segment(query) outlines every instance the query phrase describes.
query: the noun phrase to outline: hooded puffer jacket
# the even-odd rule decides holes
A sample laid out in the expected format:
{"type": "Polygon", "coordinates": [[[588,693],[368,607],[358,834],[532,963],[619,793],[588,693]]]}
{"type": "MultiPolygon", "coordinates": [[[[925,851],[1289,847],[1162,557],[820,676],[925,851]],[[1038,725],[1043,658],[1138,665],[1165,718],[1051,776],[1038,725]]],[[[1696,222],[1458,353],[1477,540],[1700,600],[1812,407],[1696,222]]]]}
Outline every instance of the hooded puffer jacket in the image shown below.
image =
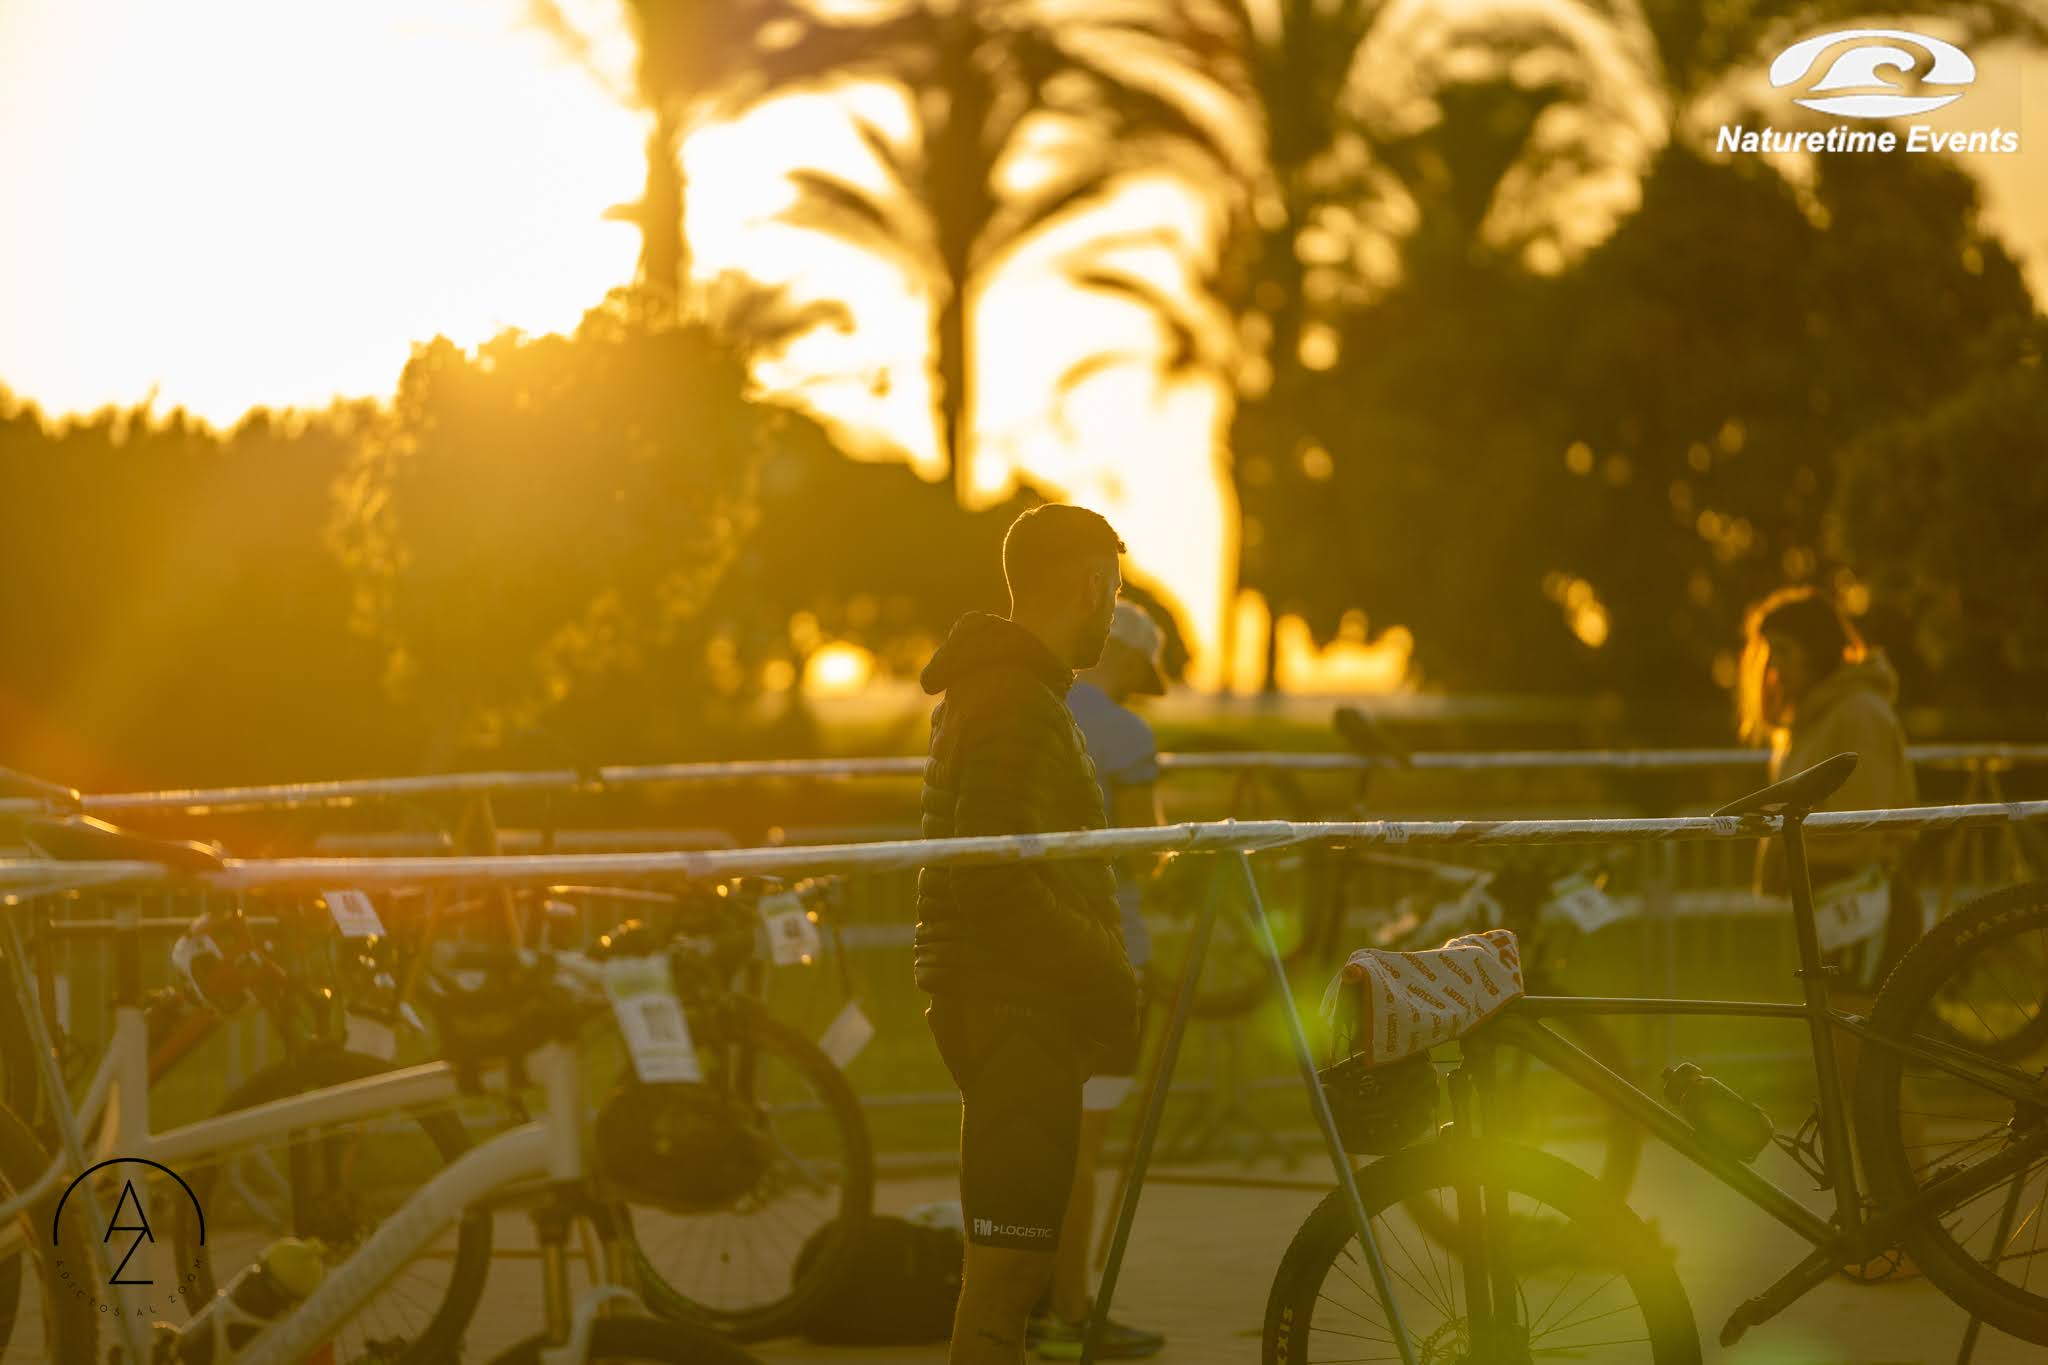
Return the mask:
{"type": "MultiPolygon", "coordinates": [[[[1064,699],[1073,672],[1027,630],[1002,617],[972,612],[961,619],[921,675],[925,692],[945,695],[935,711],[922,797],[922,829],[927,838],[1101,829],[1105,821],[1096,774],[1064,699]]],[[[915,983],[928,993],[1033,1005],[1066,1018],[1084,1037],[1120,1046],[1135,1025],[1138,989],[1123,946],[1112,867],[1105,859],[1064,859],[1005,865],[930,867],[920,870],[914,956],[915,983]]]]}

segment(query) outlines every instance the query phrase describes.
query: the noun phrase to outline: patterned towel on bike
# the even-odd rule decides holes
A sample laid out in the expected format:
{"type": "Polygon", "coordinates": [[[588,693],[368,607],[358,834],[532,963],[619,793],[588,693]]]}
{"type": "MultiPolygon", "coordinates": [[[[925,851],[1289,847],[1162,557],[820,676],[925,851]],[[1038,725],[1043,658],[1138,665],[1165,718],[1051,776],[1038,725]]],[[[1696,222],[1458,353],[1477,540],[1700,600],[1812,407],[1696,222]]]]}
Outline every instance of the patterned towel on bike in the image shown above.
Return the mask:
{"type": "Polygon", "coordinates": [[[1820,946],[1824,952],[1830,952],[1872,939],[1885,931],[1890,909],[1890,886],[1883,865],[1872,863],[1852,876],[1836,880],[1814,890],[1815,922],[1820,946]]]}
{"type": "Polygon", "coordinates": [[[1435,949],[1413,952],[1361,949],[1351,955],[1328,987],[1323,1004],[1324,1017],[1353,1042],[1350,1050],[1374,1067],[1402,1059],[1467,1034],[1525,991],[1517,942],[1511,930],[1497,929],[1456,937],[1435,949]]]}

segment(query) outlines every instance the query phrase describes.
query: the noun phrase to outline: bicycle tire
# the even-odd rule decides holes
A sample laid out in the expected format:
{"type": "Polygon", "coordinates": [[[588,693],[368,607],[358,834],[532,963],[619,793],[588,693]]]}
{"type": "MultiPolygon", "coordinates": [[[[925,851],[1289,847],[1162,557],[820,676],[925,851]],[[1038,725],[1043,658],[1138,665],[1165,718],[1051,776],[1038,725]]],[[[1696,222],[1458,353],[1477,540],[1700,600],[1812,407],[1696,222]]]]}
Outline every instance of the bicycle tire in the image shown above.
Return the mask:
{"type": "MultiPolygon", "coordinates": [[[[1604,1105],[1600,1133],[1602,1148],[1599,1169],[1589,1172],[1617,1199],[1626,1202],[1638,1172],[1645,1133],[1640,1125],[1616,1108],[1604,1105]]],[[[1591,1016],[1562,1016],[1553,1021],[1560,1031],[1602,1065],[1627,1078],[1635,1071],[1630,1057],[1600,1020],[1591,1016]]],[[[1452,1220],[1440,1216],[1436,1206],[1425,1201],[1407,1210],[1420,1228],[1440,1244],[1447,1244],[1453,1230],[1452,1220]]],[[[1499,1107],[1507,1111],[1516,1107],[1515,1082],[1504,1076],[1499,1084],[1499,1107]]],[[[1509,1132],[1501,1137],[1540,1149],[1546,1147],[1545,1135],[1509,1132]]],[[[1521,1061],[1534,1066],[1534,1059],[1512,1046],[1503,1049],[1500,1061],[1510,1067],[1521,1061]]]]}
{"type": "MultiPolygon", "coordinates": [[[[831,1286],[849,1249],[841,1239],[827,1237],[816,1255],[804,1264],[801,1276],[793,1272],[786,1291],[755,1303],[716,1305],[704,1302],[672,1284],[640,1237],[644,1216],[638,1223],[629,1207],[623,1223],[634,1252],[643,1299],[657,1315],[673,1320],[704,1324],[735,1339],[752,1342],[800,1330],[819,1295],[831,1286]]],[[[845,1174],[835,1218],[849,1221],[871,1212],[874,1189],[873,1152],[864,1112],[848,1080],[813,1041],[753,1007],[743,1013],[748,1044],[790,1061],[824,1106],[830,1122],[843,1144],[845,1174]]]]}
{"type": "Polygon", "coordinates": [[[41,1079],[26,1020],[22,1017],[12,981],[12,969],[0,953],[0,1101],[17,1116],[37,1117],[40,1112],[41,1079]]]}
{"type": "MultiPolygon", "coordinates": [[[[80,1294],[59,1292],[59,1265],[92,1266],[92,1250],[79,1201],[67,1203],[56,1256],[47,1255],[44,1249],[59,1198],[55,1192],[19,1215],[34,1252],[19,1253],[0,1262],[0,1352],[5,1352],[20,1324],[21,1303],[28,1256],[35,1256],[43,1295],[44,1348],[53,1365],[95,1365],[98,1355],[98,1320],[93,1304],[80,1294]]],[[[52,1160],[31,1131],[13,1112],[0,1107],[0,1203],[41,1178],[52,1160]]]]}
{"type": "MultiPolygon", "coordinates": [[[[703,1365],[758,1365],[756,1358],[734,1343],[682,1322],[640,1316],[596,1319],[584,1365],[703,1365]]],[[[489,1365],[539,1365],[542,1351],[549,1345],[544,1335],[536,1335],[495,1356],[489,1365]]]]}
{"type": "MultiPolygon", "coordinates": [[[[1437,1270],[1451,1272],[1440,1284],[1454,1313],[1462,1298],[1450,1256],[1417,1279],[1410,1242],[1423,1240],[1380,1217],[1390,1209],[1470,1182],[1533,1199],[1563,1215],[1580,1235],[1554,1245],[1590,1251],[1602,1261],[1594,1273],[1613,1272],[1607,1284],[1625,1281],[1639,1311],[1652,1365],[1697,1365],[1701,1358],[1696,1321],[1669,1254],[1640,1219],[1590,1175],[1546,1152],[1509,1143],[1450,1137],[1412,1147],[1358,1169],[1357,1181],[1395,1291],[1438,1288],[1437,1270]]],[[[1263,1365],[1310,1365],[1317,1331],[1347,1339],[1334,1349],[1355,1360],[1361,1338],[1393,1344],[1390,1336],[1376,1339],[1342,1324],[1340,1300],[1325,1291],[1334,1268],[1343,1279],[1342,1292],[1372,1300],[1365,1269],[1340,1267],[1356,1239],[1348,1199],[1336,1190],[1309,1214],[1283,1256],[1269,1298],[1262,1333],[1263,1365]],[[1315,1326],[1318,1310],[1326,1316],[1324,1328],[1315,1326]]],[[[1416,1354],[1421,1361],[1458,1360],[1489,1365],[1486,1355],[1465,1355],[1454,1316],[1423,1334],[1424,1319],[1407,1310],[1402,1319],[1411,1336],[1422,1335],[1416,1354]]],[[[1628,1329],[1616,1321],[1626,1307],[1596,1314],[1587,1320],[1603,1338],[1628,1329]]],[[[1561,1287],[1534,1321],[1539,1328],[1559,1302],[1573,1303],[1566,1313],[1584,1310],[1593,1300],[1568,1298],[1561,1287]]],[[[1555,1253],[1540,1258],[1537,1273],[1563,1274],[1571,1257],[1555,1253]]],[[[1639,1343],[1598,1341],[1550,1348],[1560,1352],[1639,1343]]],[[[1532,1306],[1542,1299],[1519,1281],[1524,1300],[1532,1306]]],[[[1632,1350],[1617,1358],[1640,1363],[1641,1352],[1632,1350]]],[[[1576,1324],[1559,1323],[1550,1330],[1562,1331],[1576,1324]]]]}
{"type": "MultiPolygon", "coordinates": [[[[480,1299],[491,1258],[492,1224],[488,1211],[468,1213],[459,1225],[447,1285],[429,1321],[402,1351],[389,1357],[393,1365],[441,1365],[458,1354],[460,1342],[480,1299]]],[[[255,1073],[228,1096],[219,1112],[227,1113],[308,1091],[366,1078],[394,1069],[391,1064],[373,1056],[327,1047],[255,1073]]],[[[216,1235],[205,1248],[198,1245],[189,1217],[180,1206],[172,1224],[180,1265],[196,1260],[199,1275],[195,1290],[198,1302],[204,1303],[215,1293],[219,1279],[212,1258],[216,1235]]],[[[466,1131],[456,1114],[438,1111],[411,1115],[445,1164],[454,1160],[471,1146],[466,1131]]],[[[223,1167],[211,1164],[187,1176],[200,1206],[206,1209],[223,1167]]],[[[293,1192],[303,1208],[315,1201],[293,1192]]],[[[224,1267],[230,1275],[241,1266],[224,1267]]],[[[348,1358],[352,1353],[338,1352],[338,1358],[348,1358]]]]}
{"type": "MultiPolygon", "coordinates": [[[[1982,896],[1946,917],[1901,958],[1882,986],[1871,1012],[1871,1027],[1881,1035],[1904,1041],[1918,1035],[1954,1042],[1956,1031],[1923,1026],[1930,1013],[1942,1016],[1943,990],[1967,979],[1980,954],[2007,967],[2013,959],[2008,946],[2023,935],[2034,935],[2048,968],[2048,883],[2027,883],[1982,896]]],[[[2031,1292],[2004,1279],[1998,1267],[2010,1258],[2007,1247],[1980,1256],[1965,1245],[1995,1218],[1964,1213],[1988,1194],[2011,1188],[2012,1182],[2003,1182],[1957,1205],[1934,1208],[1903,1226],[1899,1240],[1931,1283],[1968,1311],[2008,1334],[2039,1344],[2048,1344],[2048,1290],[2031,1292]],[[1942,1221],[1953,1213],[1976,1219],[1978,1226],[1960,1238],[1942,1221]]],[[[1913,1154],[1935,1147],[1907,1133],[1906,1105],[1919,1099],[1906,1093],[1907,1060],[1888,1047],[1864,1045],[1852,1093],[1857,1136],[1872,1192],[1880,1208],[1897,1205],[1929,1185],[1946,1169],[1938,1154],[1923,1165],[1913,1154]]],[[[1952,1088],[1941,1112],[1916,1112],[1915,1116],[1999,1131],[2001,1124],[2041,1127],[2048,1115],[2027,1113],[1981,1089],[1976,1092],[1986,1113],[1978,1120],[1948,1107],[1969,1102],[1952,1094],[1959,1082],[1944,1080],[1952,1088]]],[[[2021,1175],[2020,1195],[2036,1180],[2048,1179],[2048,1154],[2021,1175]]],[[[1990,1027],[1987,1054],[1995,1053],[2003,1031],[1990,1027]]],[[[2048,1001],[2026,1001],[2024,985],[2015,1003],[2043,1008],[2048,1001]]],[[[2042,1057],[2036,1054],[2027,1070],[2038,1070],[2042,1057]]],[[[2013,995],[2007,979],[1999,981],[2004,994],[2013,995]]],[[[1959,1146],[1968,1152],[1981,1138],[1959,1146]]]]}

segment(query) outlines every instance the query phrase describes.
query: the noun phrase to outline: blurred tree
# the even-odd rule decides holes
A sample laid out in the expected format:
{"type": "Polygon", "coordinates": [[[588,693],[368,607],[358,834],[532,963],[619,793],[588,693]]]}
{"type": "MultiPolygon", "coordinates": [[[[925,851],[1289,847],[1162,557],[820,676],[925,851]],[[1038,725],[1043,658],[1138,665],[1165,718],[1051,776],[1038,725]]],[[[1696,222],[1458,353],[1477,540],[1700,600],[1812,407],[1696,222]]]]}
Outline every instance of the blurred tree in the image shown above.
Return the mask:
{"type": "Polygon", "coordinates": [[[871,158],[867,181],[811,166],[791,173],[800,197],[785,217],[791,222],[841,237],[891,263],[934,300],[932,363],[940,447],[960,501],[971,502],[973,476],[968,437],[973,400],[972,314],[980,284],[1037,233],[1098,203],[1136,169],[1154,172],[1201,157],[1205,164],[1243,165],[1237,136],[1242,131],[1232,47],[1211,6],[1148,0],[1109,6],[1072,0],[993,0],[977,4],[912,3],[867,21],[836,23],[806,11],[757,61],[776,89],[831,89],[844,82],[881,81],[898,90],[912,127],[901,140],[859,114],[848,114],[871,158]]]}
{"type": "Polygon", "coordinates": [[[1736,624],[1745,602],[1785,580],[1833,581],[1844,567],[1824,533],[1836,449],[1864,427],[1927,406],[2010,354],[2033,309],[2015,264],[1976,221],[1975,183],[1954,166],[1927,156],[1824,158],[1808,205],[1776,174],[1749,161],[1716,166],[1674,149],[1649,180],[1642,210],[1572,272],[1543,278],[1496,259],[1474,263],[1421,254],[1400,286],[1347,323],[1344,383],[1319,385],[1306,420],[1329,436],[1331,460],[1275,500],[1287,529],[1263,561],[1279,592],[1330,633],[1349,607],[1414,630],[1418,663],[1432,682],[1457,690],[1611,691],[1630,702],[1639,735],[1716,725],[1736,624]]]}
{"type": "Polygon", "coordinates": [[[253,411],[228,433],[212,431],[180,412],[112,411],[55,423],[0,396],[0,573],[11,586],[0,644],[0,762],[50,773],[72,784],[103,790],[385,771],[408,762],[412,735],[380,695],[376,653],[346,629],[349,584],[319,538],[331,490],[367,414],[359,404],[310,415],[253,411]]]}
{"type": "Polygon", "coordinates": [[[2023,355],[1930,407],[1863,434],[1844,454],[1834,507],[1844,551],[1880,607],[1893,607],[1910,626],[1912,646],[1945,699],[1977,705],[2037,705],[2048,668],[2048,607],[2040,587],[2048,578],[2048,462],[2043,441],[2048,438],[2048,325],[2037,321],[2023,355]]]}
{"type": "Polygon", "coordinates": [[[561,706],[604,675],[639,673],[705,600],[753,525],[758,465],[780,434],[804,420],[748,398],[744,360],[706,325],[679,326],[651,319],[636,297],[622,291],[588,314],[572,337],[502,334],[469,355],[442,339],[417,348],[403,375],[393,410],[367,433],[342,489],[331,535],[357,584],[355,625],[384,644],[387,686],[425,714],[441,739],[491,745],[561,706]]]}
{"type": "MultiPolygon", "coordinates": [[[[1239,2],[1238,32],[1256,78],[1268,167],[1255,201],[1256,235],[1233,297],[1246,348],[1231,439],[1245,520],[1243,558],[1246,581],[1266,591],[1277,611],[1299,611],[1305,604],[1282,596],[1268,548],[1293,501],[1312,497],[1335,452],[1309,420],[1314,386],[1346,364],[1346,320],[1401,281],[1404,256],[1515,260],[1551,272],[1604,237],[1635,203],[1634,190],[1661,137],[1661,114],[1644,70],[1649,38],[1626,16],[1566,5],[1512,2],[1467,13],[1416,0],[1345,0],[1341,3],[1257,5],[1239,2]]],[[[1276,685],[1269,634],[1266,686],[1276,685]]]]}

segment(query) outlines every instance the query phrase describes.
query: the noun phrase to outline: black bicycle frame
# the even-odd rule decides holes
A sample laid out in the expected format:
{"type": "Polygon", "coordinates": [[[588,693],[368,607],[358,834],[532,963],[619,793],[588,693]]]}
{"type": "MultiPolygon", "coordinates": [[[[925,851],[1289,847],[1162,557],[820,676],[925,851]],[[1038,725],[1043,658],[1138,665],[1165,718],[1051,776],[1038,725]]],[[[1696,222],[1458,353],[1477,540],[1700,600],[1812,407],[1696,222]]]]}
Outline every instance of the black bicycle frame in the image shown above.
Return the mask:
{"type": "Polygon", "coordinates": [[[1931,1037],[1899,1040],[1875,1032],[1863,1018],[1833,1008],[1817,930],[1800,817],[1786,815],[1783,832],[1804,1000],[1799,1003],[1558,996],[1522,996],[1463,1044],[1482,1092],[1489,1086],[1491,1053],[1501,1046],[1520,1048],[1639,1123],[1707,1173],[1814,1245],[1817,1250],[1761,1295],[1741,1306],[1723,1334],[1723,1344],[1787,1306],[1842,1265],[1867,1260],[1887,1249],[1896,1227],[1936,1207],[1952,1207],[2014,1175],[2048,1152],[2048,1129],[2037,1131],[1962,1174],[1931,1186],[1904,1203],[1866,1219],[1851,1152],[1847,1095],[1830,1035],[1837,1028],[2023,1103],[2048,1104],[2048,1082],[1931,1037]],[[1834,1219],[1824,1219],[1747,1164],[1709,1145],[1680,1114],[1543,1023],[1546,1017],[1578,1014],[1740,1017],[1806,1021],[1815,1066],[1822,1161],[1834,1191],[1834,1219]]]}

